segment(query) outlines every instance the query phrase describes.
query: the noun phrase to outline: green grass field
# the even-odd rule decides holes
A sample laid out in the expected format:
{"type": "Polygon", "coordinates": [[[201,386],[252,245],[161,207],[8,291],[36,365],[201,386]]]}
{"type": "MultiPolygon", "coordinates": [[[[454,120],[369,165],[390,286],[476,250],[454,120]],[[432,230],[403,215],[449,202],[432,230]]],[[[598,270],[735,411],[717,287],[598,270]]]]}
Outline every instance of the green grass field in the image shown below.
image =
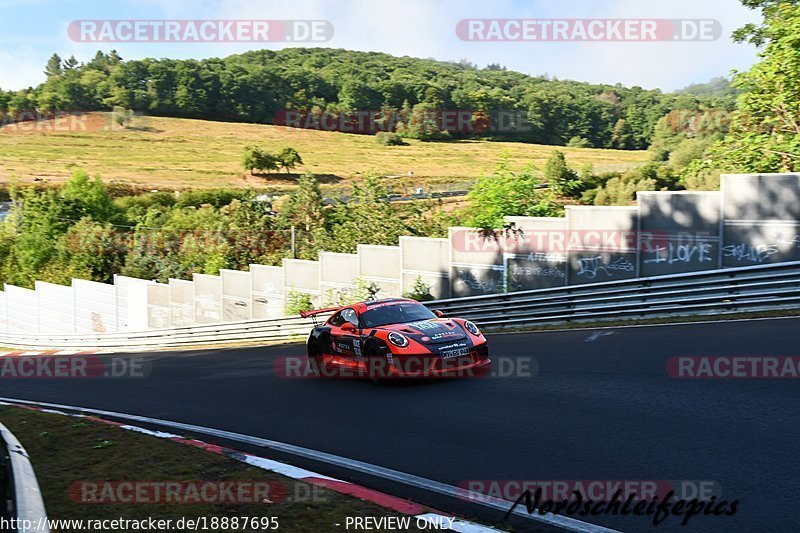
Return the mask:
{"type": "MultiPolygon", "coordinates": [[[[380,146],[372,136],[296,129],[276,126],[155,117],[136,117],[129,129],[109,128],[108,114],[97,113],[73,127],[44,128],[7,126],[0,128],[0,188],[5,188],[13,177],[24,183],[43,180],[55,183],[64,181],[76,166],[110,181],[148,189],[218,188],[225,187],[284,188],[291,185],[299,174],[309,172],[320,175],[325,183],[339,183],[371,173],[394,176],[400,187],[469,182],[492,171],[502,151],[510,152],[512,167],[520,169],[530,163],[542,169],[546,159],[556,147],[512,142],[460,141],[438,143],[410,140],[408,146],[380,146]],[[241,155],[246,144],[256,144],[270,151],[289,145],[298,149],[305,163],[291,176],[274,174],[254,177],[247,175],[240,166],[241,155]]],[[[628,169],[647,160],[647,152],[560,147],[573,169],[591,162],[598,171],[628,169]]]]}

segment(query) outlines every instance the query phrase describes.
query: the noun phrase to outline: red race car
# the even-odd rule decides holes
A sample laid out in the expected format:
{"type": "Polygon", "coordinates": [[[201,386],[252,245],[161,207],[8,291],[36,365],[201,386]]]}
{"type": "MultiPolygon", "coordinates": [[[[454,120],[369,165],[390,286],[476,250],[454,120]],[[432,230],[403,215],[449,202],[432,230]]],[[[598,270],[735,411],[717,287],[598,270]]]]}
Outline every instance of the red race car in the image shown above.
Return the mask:
{"type": "Polygon", "coordinates": [[[444,318],[441,312],[433,312],[416,301],[408,299],[387,299],[375,301],[367,301],[341,307],[300,312],[303,318],[333,312],[332,316],[323,324],[314,326],[307,341],[307,355],[313,372],[319,376],[367,376],[375,382],[390,378],[415,377],[439,377],[473,375],[490,366],[487,341],[474,323],[458,318],[444,318]]]}

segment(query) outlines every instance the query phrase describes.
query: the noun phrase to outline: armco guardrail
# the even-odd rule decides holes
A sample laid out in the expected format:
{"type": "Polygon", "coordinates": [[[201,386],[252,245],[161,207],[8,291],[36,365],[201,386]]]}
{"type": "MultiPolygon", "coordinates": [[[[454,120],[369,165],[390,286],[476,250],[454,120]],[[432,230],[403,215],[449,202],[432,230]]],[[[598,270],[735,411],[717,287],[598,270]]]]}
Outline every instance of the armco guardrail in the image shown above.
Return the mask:
{"type": "MultiPolygon", "coordinates": [[[[529,326],[647,318],[654,317],[736,313],[767,310],[800,309],[800,262],[786,263],[718,270],[518,292],[425,302],[429,308],[443,310],[447,315],[469,318],[488,330],[496,330],[529,326]]],[[[257,320],[134,332],[86,335],[78,334],[24,336],[0,334],[0,345],[20,349],[119,349],[140,350],[198,345],[208,345],[247,341],[282,341],[297,340],[307,335],[313,324],[313,320],[297,317],[285,317],[266,320],[257,320]]]]}
{"type": "Polygon", "coordinates": [[[489,329],[517,328],[532,325],[545,325],[565,323],[706,314],[724,314],[767,310],[800,309],[800,261],[778,264],[727,269],[538,290],[426,302],[427,307],[440,309],[449,315],[469,318],[483,327],[489,329]]]}
{"type": "Polygon", "coordinates": [[[6,520],[15,519],[8,531],[19,533],[26,533],[30,532],[49,533],[45,508],[40,489],[28,454],[16,438],[4,425],[0,424],[0,439],[4,448],[4,467],[6,468],[5,479],[8,491],[6,495],[8,508],[3,510],[6,520]]]}
{"type": "MultiPolygon", "coordinates": [[[[265,320],[257,320],[175,328],[147,330],[148,331],[102,334],[27,335],[25,336],[0,334],[0,345],[11,348],[32,350],[45,349],[117,349],[122,348],[136,350],[202,345],[223,344],[231,342],[254,341],[285,341],[307,336],[313,324],[312,319],[305,319],[298,317],[285,317],[265,320]]],[[[322,321],[328,317],[319,317],[322,321]]]]}

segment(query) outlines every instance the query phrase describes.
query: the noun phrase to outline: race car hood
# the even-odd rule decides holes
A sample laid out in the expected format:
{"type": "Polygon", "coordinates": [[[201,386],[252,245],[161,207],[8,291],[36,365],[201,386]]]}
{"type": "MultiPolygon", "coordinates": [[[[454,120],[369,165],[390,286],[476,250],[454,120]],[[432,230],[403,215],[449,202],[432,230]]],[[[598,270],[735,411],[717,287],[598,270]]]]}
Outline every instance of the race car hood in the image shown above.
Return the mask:
{"type": "Polygon", "coordinates": [[[414,340],[423,344],[443,344],[468,339],[467,335],[458,323],[449,319],[432,319],[416,322],[381,326],[381,329],[399,332],[414,340]]]}

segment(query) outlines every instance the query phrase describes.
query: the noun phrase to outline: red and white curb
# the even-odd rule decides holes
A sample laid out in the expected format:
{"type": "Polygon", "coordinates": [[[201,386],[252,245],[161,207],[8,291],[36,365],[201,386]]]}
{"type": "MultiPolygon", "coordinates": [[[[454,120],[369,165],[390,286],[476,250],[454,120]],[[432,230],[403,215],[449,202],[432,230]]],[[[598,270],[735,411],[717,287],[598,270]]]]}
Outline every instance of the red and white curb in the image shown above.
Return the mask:
{"type": "Polygon", "coordinates": [[[0,352],[0,357],[23,357],[46,356],[61,356],[84,355],[98,355],[113,354],[114,352],[108,351],[74,350],[64,349],[66,350],[54,350],[32,351],[20,351],[0,352]]]}
{"type": "Polygon", "coordinates": [[[156,431],[86,415],[69,413],[55,409],[45,408],[4,401],[0,401],[0,405],[11,406],[45,413],[56,414],[89,420],[148,435],[205,450],[252,466],[342,494],[370,502],[399,513],[412,516],[438,529],[456,531],[460,533],[480,533],[499,532],[500,530],[437,512],[425,506],[362,486],[266,458],[193,439],[188,439],[182,436],[168,432],[156,431]]]}

